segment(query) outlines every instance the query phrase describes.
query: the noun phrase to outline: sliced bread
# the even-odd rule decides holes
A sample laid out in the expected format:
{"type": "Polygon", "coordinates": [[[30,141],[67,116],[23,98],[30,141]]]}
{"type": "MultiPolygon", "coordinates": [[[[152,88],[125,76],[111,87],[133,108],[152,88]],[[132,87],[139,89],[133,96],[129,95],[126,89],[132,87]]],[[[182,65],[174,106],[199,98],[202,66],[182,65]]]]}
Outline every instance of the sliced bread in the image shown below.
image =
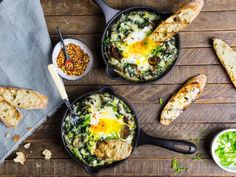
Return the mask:
{"type": "Polygon", "coordinates": [[[213,38],[213,45],[216,53],[220,61],[226,70],[231,80],[235,87],[236,87],[236,53],[230,46],[220,39],[215,38],[214,40],[213,38]]]}
{"type": "Polygon", "coordinates": [[[29,109],[44,109],[47,107],[48,99],[47,97],[35,91],[26,89],[14,88],[4,87],[0,87],[0,100],[3,99],[5,100],[14,106],[18,108],[29,109]]]}
{"type": "Polygon", "coordinates": [[[164,125],[169,125],[174,120],[178,117],[179,117],[181,113],[189,107],[195,100],[199,98],[203,91],[206,83],[206,76],[201,74],[198,75],[188,80],[180,89],[180,90],[173,95],[164,108],[161,114],[160,123],[164,125]]]}
{"type": "Polygon", "coordinates": [[[0,119],[6,126],[10,128],[11,127],[16,127],[19,122],[22,118],[22,114],[12,105],[6,101],[5,100],[1,100],[0,103],[0,119]]]}
{"type": "Polygon", "coordinates": [[[160,44],[167,40],[176,34],[176,33],[185,28],[197,17],[201,10],[203,6],[204,2],[204,0],[191,0],[190,2],[183,6],[183,8],[182,8],[175,13],[160,24],[148,38],[155,42],[160,44]]]}

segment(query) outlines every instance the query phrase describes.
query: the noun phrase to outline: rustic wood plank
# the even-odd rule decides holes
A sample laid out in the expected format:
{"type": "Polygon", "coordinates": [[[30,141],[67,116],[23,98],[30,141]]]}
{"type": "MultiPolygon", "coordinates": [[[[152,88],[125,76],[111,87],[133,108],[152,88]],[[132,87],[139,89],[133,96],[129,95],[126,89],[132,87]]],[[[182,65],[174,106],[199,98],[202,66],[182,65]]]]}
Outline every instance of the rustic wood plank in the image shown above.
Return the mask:
{"type": "MultiPolygon", "coordinates": [[[[164,100],[170,97],[175,91],[179,89],[180,85],[115,85],[111,87],[120,95],[121,95],[131,103],[159,103],[159,99],[160,97],[164,98],[164,100]]],[[[232,84],[207,84],[202,95],[196,102],[197,103],[209,104],[212,103],[216,104],[217,103],[235,103],[236,97],[236,88],[235,90],[232,84]]],[[[67,91],[70,96],[71,99],[74,99],[81,95],[81,94],[101,88],[101,86],[67,86],[67,91]]]]}
{"type": "Polygon", "coordinates": [[[72,0],[68,1],[60,0],[41,0],[41,2],[45,15],[90,15],[101,14],[101,12],[97,6],[91,1],[93,0],[72,0]]]}
{"type": "MultiPolygon", "coordinates": [[[[68,1],[60,0],[41,0],[42,5],[44,10],[45,15],[95,15],[100,14],[102,13],[98,7],[90,0],[72,0],[68,1]]],[[[142,5],[151,6],[156,8],[161,11],[173,11],[178,8],[179,4],[183,4],[181,3],[185,1],[183,0],[145,0],[141,1],[133,0],[126,1],[122,0],[107,0],[106,2],[112,7],[114,8],[121,9],[127,8],[133,6],[142,5]]],[[[236,10],[236,4],[235,0],[206,0],[202,11],[223,11],[236,10]]]]}
{"type": "MultiPolygon", "coordinates": [[[[214,52],[212,48],[184,48],[180,50],[180,55],[178,60],[177,65],[209,65],[218,64],[220,63],[214,52]]],[[[184,42],[186,40],[183,40],[183,44],[184,42]]]]}
{"type": "MultiPolygon", "coordinates": [[[[97,15],[95,16],[46,16],[46,20],[48,28],[50,34],[56,34],[56,27],[59,25],[62,31],[66,34],[86,34],[101,33],[103,32],[105,27],[105,23],[104,16],[102,15],[97,15]]],[[[223,11],[219,12],[202,12],[194,21],[189,27],[182,31],[205,31],[234,30],[236,29],[236,26],[232,17],[236,16],[236,11],[223,11]]]]}
{"type": "Polygon", "coordinates": [[[235,47],[236,45],[236,41],[235,39],[236,35],[236,31],[213,31],[209,32],[181,32],[180,35],[182,40],[181,41],[183,48],[185,47],[189,48],[194,47],[212,47],[212,39],[216,37],[216,38],[220,38],[222,39],[230,45],[235,47]]]}
{"type": "MultiPolygon", "coordinates": [[[[28,176],[33,175],[37,176],[50,175],[61,175],[65,176],[70,175],[77,175],[79,174],[83,176],[89,176],[83,169],[70,159],[50,160],[46,161],[46,160],[37,159],[33,160],[34,159],[29,159],[24,166],[17,164],[10,160],[5,161],[5,168],[0,168],[0,175],[14,175],[17,170],[17,175],[21,175],[28,176]],[[38,164],[40,167],[37,168],[36,164],[38,164]]],[[[174,173],[170,167],[172,159],[159,159],[161,160],[155,159],[129,159],[121,164],[115,168],[110,169],[101,171],[97,176],[110,175],[124,175],[141,176],[139,175],[146,176],[156,176],[171,175],[173,176],[178,174],[174,173]]],[[[217,166],[216,166],[212,160],[202,160],[194,161],[190,159],[186,160],[187,159],[178,159],[183,166],[188,167],[190,166],[189,170],[180,174],[183,176],[208,176],[210,171],[212,176],[232,176],[232,173],[227,172],[222,170],[217,166]]]]}
{"type": "MultiPolygon", "coordinates": [[[[181,48],[185,49],[185,48],[189,49],[194,48],[201,48],[212,47],[212,39],[215,37],[221,38],[225,41],[230,45],[235,48],[236,44],[236,39],[235,41],[236,36],[236,32],[234,31],[222,31],[210,32],[204,31],[206,32],[182,32],[180,33],[181,41],[181,48]]],[[[74,35],[70,34],[72,35],[65,35],[66,37],[70,37],[79,39],[86,43],[89,47],[91,49],[95,50],[100,50],[101,36],[101,34],[93,34],[85,35],[87,34],[79,35],[74,35]]],[[[53,44],[57,43],[59,41],[57,36],[55,35],[51,35],[51,38],[53,42],[53,44]]]]}
{"type": "Polygon", "coordinates": [[[50,34],[57,34],[56,29],[57,26],[60,26],[60,28],[64,34],[85,34],[102,33],[105,27],[105,21],[103,16],[101,15],[98,15],[94,16],[46,16],[45,18],[47,23],[48,29],[50,34]]]}

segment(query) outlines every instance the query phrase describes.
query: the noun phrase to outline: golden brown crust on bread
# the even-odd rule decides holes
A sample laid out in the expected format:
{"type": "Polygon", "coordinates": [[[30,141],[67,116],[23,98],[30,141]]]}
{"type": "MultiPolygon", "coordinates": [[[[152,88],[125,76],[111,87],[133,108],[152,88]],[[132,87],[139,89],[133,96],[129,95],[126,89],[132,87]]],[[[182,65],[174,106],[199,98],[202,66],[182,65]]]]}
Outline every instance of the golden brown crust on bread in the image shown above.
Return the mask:
{"type": "Polygon", "coordinates": [[[179,10],[160,24],[149,37],[152,41],[154,41],[159,44],[161,44],[168,39],[174,36],[176,33],[185,28],[197,17],[201,10],[203,6],[204,2],[204,0],[193,0],[186,4],[179,10]]]}

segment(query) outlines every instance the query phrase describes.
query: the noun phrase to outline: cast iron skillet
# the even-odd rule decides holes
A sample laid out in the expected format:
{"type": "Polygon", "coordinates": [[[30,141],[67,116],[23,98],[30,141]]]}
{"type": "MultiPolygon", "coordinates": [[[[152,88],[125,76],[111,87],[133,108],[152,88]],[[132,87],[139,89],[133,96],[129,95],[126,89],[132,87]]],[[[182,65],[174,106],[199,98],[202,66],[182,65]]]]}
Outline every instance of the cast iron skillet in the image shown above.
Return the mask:
{"type": "MultiPolygon", "coordinates": [[[[175,140],[165,139],[153,137],[147,134],[140,128],[137,116],[134,111],[133,109],[127,101],[123,98],[115,93],[112,88],[108,87],[104,87],[99,90],[93,92],[89,92],[81,96],[75,100],[72,104],[73,105],[78,102],[79,102],[85,98],[90,95],[102,93],[108,93],[117,97],[123,101],[131,110],[131,111],[134,116],[136,127],[136,134],[134,138],[133,147],[132,153],[136,147],[147,144],[159,146],[170,150],[176,152],[184,154],[191,154],[195,153],[197,149],[195,145],[192,143],[187,141],[181,140],[175,140]]],[[[64,147],[71,157],[79,164],[89,173],[91,174],[95,174],[97,173],[101,170],[107,168],[111,168],[116,166],[122,162],[126,160],[127,159],[125,159],[121,161],[115,162],[109,165],[93,168],[95,167],[90,167],[82,162],[78,157],[77,159],[69,149],[64,139],[64,129],[63,131],[64,125],[64,121],[69,112],[69,110],[67,110],[64,115],[61,125],[61,137],[64,147]]]]}
{"type": "Polygon", "coordinates": [[[175,34],[176,45],[178,52],[175,60],[172,64],[164,73],[157,77],[151,80],[145,81],[135,81],[128,79],[124,78],[114,71],[113,66],[109,64],[105,55],[105,52],[103,43],[105,39],[107,32],[109,32],[111,28],[120,18],[122,14],[127,14],[133,11],[149,11],[158,14],[164,19],[168,18],[171,14],[169,13],[164,12],[160,12],[156,9],[151,7],[145,6],[137,6],[128,8],[124,10],[117,10],[112,8],[105,3],[104,0],[93,0],[101,9],[105,15],[106,27],[103,34],[101,44],[101,49],[102,57],[106,66],[106,73],[109,78],[117,80],[124,80],[135,83],[147,83],[152,82],[158,80],[162,78],[172,69],[176,62],[179,56],[180,48],[180,38],[179,34],[175,34]]]}

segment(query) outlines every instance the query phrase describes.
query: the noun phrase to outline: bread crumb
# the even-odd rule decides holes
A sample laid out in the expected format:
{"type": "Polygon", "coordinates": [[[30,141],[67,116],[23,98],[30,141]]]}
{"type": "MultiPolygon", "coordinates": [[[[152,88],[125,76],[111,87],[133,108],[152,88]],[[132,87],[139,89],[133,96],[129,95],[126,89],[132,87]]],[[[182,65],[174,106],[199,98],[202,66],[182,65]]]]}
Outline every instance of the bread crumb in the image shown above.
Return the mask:
{"type": "Polygon", "coordinates": [[[20,140],[20,136],[21,135],[17,134],[16,135],[12,137],[12,139],[15,143],[16,142],[20,140]]]}
{"type": "Polygon", "coordinates": [[[50,150],[46,149],[41,153],[43,154],[45,159],[48,160],[50,160],[52,155],[52,152],[50,150]]]}
{"type": "Polygon", "coordinates": [[[31,144],[32,143],[26,143],[24,146],[25,149],[29,149],[29,148],[31,144]]]}
{"type": "Polygon", "coordinates": [[[33,129],[30,127],[27,128],[28,132],[29,131],[33,129]]]}
{"type": "Polygon", "coordinates": [[[13,161],[16,163],[21,163],[19,164],[24,165],[25,161],[26,161],[26,157],[24,153],[20,151],[15,153],[17,154],[15,155],[17,155],[15,159],[14,157],[13,161]]]}
{"type": "Polygon", "coordinates": [[[5,137],[6,138],[8,138],[6,139],[10,138],[11,134],[8,132],[6,132],[5,137]]]}
{"type": "Polygon", "coordinates": [[[35,162],[36,168],[40,168],[41,167],[40,164],[36,163],[35,162]]]}

